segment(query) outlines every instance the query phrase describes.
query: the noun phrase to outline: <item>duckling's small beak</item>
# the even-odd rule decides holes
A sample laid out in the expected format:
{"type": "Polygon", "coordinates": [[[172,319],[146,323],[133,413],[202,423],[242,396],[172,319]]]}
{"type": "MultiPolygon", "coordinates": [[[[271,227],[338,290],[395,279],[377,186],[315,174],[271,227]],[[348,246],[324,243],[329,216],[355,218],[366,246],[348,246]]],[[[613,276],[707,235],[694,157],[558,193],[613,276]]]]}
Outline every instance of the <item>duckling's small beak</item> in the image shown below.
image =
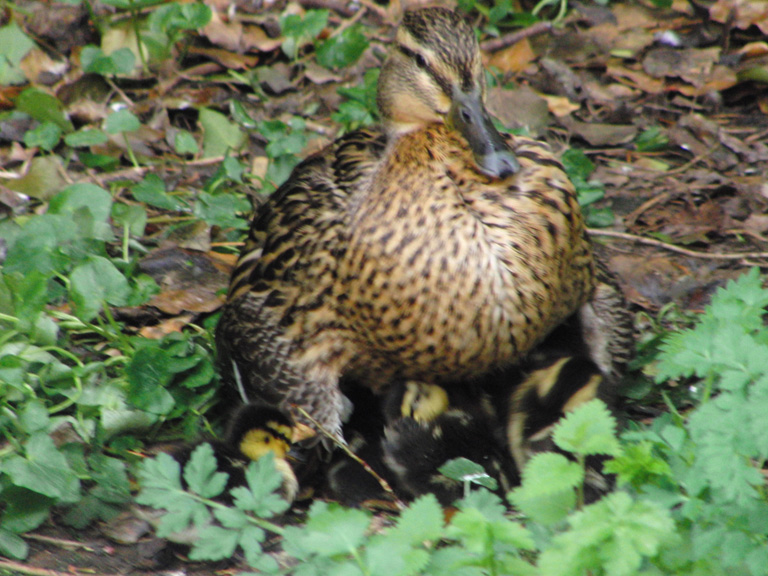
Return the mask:
{"type": "Polygon", "coordinates": [[[503,179],[517,172],[520,168],[520,164],[502,136],[493,125],[491,118],[483,103],[479,90],[475,88],[470,92],[466,92],[457,87],[453,89],[452,105],[448,115],[448,122],[464,136],[473,152],[478,169],[483,173],[492,177],[503,179]]]}

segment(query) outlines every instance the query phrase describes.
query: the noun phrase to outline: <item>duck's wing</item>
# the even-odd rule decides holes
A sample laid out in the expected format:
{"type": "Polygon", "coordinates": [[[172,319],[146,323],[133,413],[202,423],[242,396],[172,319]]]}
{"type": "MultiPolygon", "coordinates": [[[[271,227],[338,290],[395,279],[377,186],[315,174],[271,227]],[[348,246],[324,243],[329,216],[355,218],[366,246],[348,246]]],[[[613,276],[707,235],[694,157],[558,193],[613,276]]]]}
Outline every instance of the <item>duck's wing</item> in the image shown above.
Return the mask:
{"type": "MultiPolygon", "coordinates": [[[[247,241],[232,275],[228,295],[217,330],[216,338],[221,372],[225,381],[235,386],[244,401],[260,400],[285,407],[290,403],[302,404],[301,393],[313,379],[316,385],[328,387],[328,407],[303,405],[305,409],[321,420],[325,419],[335,427],[341,400],[337,387],[338,375],[327,372],[309,378],[307,366],[299,366],[298,356],[314,353],[301,347],[333,322],[333,311],[326,313],[325,307],[330,306],[327,297],[334,283],[336,263],[345,250],[346,218],[350,199],[364,192],[386,146],[386,133],[375,128],[352,132],[300,163],[289,178],[255,213],[247,241]]],[[[328,354],[329,350],[316,350],[317,355],[328,354]]]]}

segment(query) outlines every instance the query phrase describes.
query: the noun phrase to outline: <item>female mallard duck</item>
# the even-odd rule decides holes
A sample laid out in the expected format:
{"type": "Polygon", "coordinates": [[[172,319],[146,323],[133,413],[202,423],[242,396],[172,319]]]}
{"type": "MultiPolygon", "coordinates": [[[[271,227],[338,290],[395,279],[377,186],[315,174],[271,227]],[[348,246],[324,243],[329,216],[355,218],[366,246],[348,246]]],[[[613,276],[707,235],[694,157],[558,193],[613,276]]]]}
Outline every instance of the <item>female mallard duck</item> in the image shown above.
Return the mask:
{"type": "Polygon", "coordinates": [[[256,213],[247,242],[233,275],[217,333],[224,377],[238,387],[242,399],[255,398],[286,408],[298,406],[331,433],[340,437],[344,403],[338,380],[346,376],[378,390],[401,378],[443,385],[467,381],[515,363],[550,332],[592,298],[595,291],[595,265],[573,186],[545,144],[523,137],[499,135],[484,105],[485,77],[475,32],[460,14],[441,7],[406,12],[380,76],[377,99],[383,126],[350,133],[303,161],[256,213]]]}

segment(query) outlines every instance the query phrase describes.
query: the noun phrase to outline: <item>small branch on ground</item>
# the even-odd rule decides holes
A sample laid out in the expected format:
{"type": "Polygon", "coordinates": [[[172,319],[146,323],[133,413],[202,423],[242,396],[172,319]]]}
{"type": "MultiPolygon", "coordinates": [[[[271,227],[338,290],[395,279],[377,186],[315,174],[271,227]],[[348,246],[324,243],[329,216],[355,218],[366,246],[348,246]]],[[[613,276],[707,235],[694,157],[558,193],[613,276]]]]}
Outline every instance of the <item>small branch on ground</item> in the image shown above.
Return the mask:
{"type": "MultiPolygon", "coordinates": [[[[755,259],[759,260],[768,259],[768,252],[723,253],[710,253],[691,250],[657,240],[627,233],[608,230],[599,230],[589,228],[588,233],[592,236],[600,236],[620,239],[643,244],[662,248],[666,250],[682,254],[687,256],[705,259],[728,260],[734,260],[755,259]]],[[[768,263],[759,264],[759,266],[764,268],[768,267],[768,263]]]]}
{"type": "Polygon", "coordinates": [[[510,46],[524,39],[541,34],[550,32],[553,27],[551,23],[547,22],[539,22],[525,29],[516,31],[494,39],[482,42],[480,46],[483,51],[494,52],[510,46]]]}

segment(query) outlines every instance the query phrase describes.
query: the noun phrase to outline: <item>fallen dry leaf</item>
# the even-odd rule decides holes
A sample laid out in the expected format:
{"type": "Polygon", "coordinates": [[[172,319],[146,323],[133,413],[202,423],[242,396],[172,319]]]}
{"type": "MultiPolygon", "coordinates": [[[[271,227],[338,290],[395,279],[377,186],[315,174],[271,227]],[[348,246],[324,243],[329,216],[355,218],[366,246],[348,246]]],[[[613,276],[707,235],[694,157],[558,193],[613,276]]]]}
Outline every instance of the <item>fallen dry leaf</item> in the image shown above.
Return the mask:
{"type": "Polygon", "coordinates": [[[581,108],[581,105],[576,103],[571,102],[568,98],[559,96],[540,95],[547,103],[549,111],[558,118],[566,116],[581,108]]]}
{"type": "Polygon", "coordinates": [[[518,73],[524,70],[536,57],[528,39],[524,39],[507,48],[494,53],[491,57],[487,59],[486,65],[498,68],[502,73],[518,73]]]}
{"type": "Polygon", "coordinates": [[[590,123],[582,122],[566,116],[560,119],[560,123],[568,129],[573,134],[582,138],[592,145],[597,147],[612,146],[624,144],[632,140],[637,135],[637,127],[632,125],[619,125],[599,123],[590,123]]]}
{"type": "Polygon", "coordinates": [[[214,311],[223,304],[224,296],[220,292],[227,286],[228,275],[212,262],[207,254],[190,250],[184,250],[178,247],[172,247],[153,251],[140,261],[139,267],[141,271],[153,277],[160,287],[160,293],[154,296],[149,304],[156,307],[166,314],[176,315],[185,312],[201,313],[214,311]]]}
{"type": "Polygon", "coordinates": [[[710,17],[716,22],[725,23],[733,16],[733,25],[741,29],[746,29],[753,25],[757,26],[763,34],[768,34],[768,1],[764,0],[718,0],[709,10],[710,17]]]}

